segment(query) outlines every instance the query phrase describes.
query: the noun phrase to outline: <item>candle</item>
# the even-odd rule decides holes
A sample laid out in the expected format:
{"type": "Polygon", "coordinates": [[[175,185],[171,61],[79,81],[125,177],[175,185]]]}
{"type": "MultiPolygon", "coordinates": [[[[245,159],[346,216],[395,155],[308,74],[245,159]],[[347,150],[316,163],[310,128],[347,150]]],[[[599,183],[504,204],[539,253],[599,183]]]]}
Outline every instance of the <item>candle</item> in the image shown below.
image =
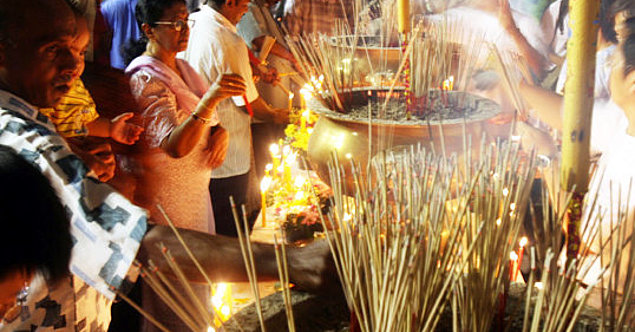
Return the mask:
{"type": "Polygon", "coordinates": [[[288,109],[291,111],[292,110],[292,106],[294,95],[293,93],[290,93],[288,99],[288,109]]]}
{"type": "Polygon", "coordinates": [[[518,264],[518,256],[515,251],[512,251],[510,254],[510,280],[514,282],[517,274],[518,264]]]}
{"type": "Polygon", "coordinates": [[[304,110],[301,117],[301,129],[302,131],[306,130],[307,121],[308,121],[310,114],[311,113],[307,110],[304,110]]]}
{"type": "Polygon", "coordinates": [[[273,162],[272,166],[273,172],[273,178],[276,178],[277,172],[277,170],[280,164],[280,157],[279,152],[280,154],[280,149],[278,145],[274,143],[270,145],[269,149],[272,157],[272,162],[273,162]]]}
{"type": "Polygon", "coordinates": [[[270,176],[271,174],[270,175],[272,168],[273,170],[273,164],[270,163],[265,166],[265,176],[270,176]]]}
{"type": "Polygon", "coordinates": [[[398,22],[399,32],[403,34],[410,32],[410,5],[409,0],[398,0],[398,22]]]}
{"type": "Polygon", "coordinates": [[[525,247],[527,245],[528,241],[527,237],[522,237],[519,242],[519,246],[520,246],[519,250],[518,259],[518,268],[515,275],[514,276],[514,280],[516,279],[518,271],[520,270],[520,266],[522,265],[522,261],[524,253],[525,247]]]}
{"type": "Polygon", "coordinates": [[[260,185],[261,193],[261,205],[262,227],[266,227],[266,211],[267,203],[266,201],[267,191],[271,183],[272,179],[272,178],[268,176],[264,176],[262,180],[260,185]]]}

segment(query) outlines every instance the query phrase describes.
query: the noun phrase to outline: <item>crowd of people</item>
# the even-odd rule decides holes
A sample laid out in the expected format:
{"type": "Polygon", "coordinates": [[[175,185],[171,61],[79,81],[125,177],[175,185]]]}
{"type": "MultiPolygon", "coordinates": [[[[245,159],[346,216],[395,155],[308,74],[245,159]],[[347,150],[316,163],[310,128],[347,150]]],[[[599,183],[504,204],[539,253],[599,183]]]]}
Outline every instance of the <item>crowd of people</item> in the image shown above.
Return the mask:
{"type": "MultiPolygon", "coordinates": [[[[0,205],[4,240],[0,245],[5,253],[0,261],[0,330],[106,331],[111,321],[110,309],[114,299],[134,283],[138,273],[133,262],[153,259],[160,269],[168,270],[156,244],[164,243],[180,263],[199,297],[209,303],[210,290],[168,226],[161,209],[175,224],[213,281],[245,281],[246,277],[229,197],[246,206],[252,226],[261,204],[253,202],[256,172],[266,161],[266,146],[280,135],[280,127],[289,121],[285,90],[299,88],[278,73],[299,70],[298,63],[286,46],[282,30],[292,35],[315,32],[328,34],[340,19],[353,25],[353,0],[216,0],[202,1],[170,0],[0,0],[0,205]],[[94,101],[83,75],[86,62],[115,68],[129,85],[114,87],[131,95],[137,108],[120,110],[111,118],[100,116],[102,105],[94,101]],[[267,66],[256,60],[266,35],[277,37],[267,66]]],[[[597,194],[600,208],[612,210],[611,197],[625,196],[635,172],[629,163],[635,154],[635,3],[631,0],[601,0],[591,144],[604,181],[594,180],[590,191],[597,194]]],[[[558,144],[544,130],[562,130],[563,89],[566,78],[567,0],[557,0],[545,7],[541,18],[521,13],[504,0],[492,0],[427,14],[447,17],[486,17],[494,21],[476,20],[485,38],[503,45],[526,61],[530,74],[519,83],[520,91],[531,110],[528,122],[518,127],[533,139],[522,141],[528,145],[558,144]]],[[[337,289],[327,244],[317,240],[304,248],[289,248],[289,272],[292,283],[309,290],[337,289]]],[[[142,306],[172,331],[187,330],[149,287],[142,287],[142,306]]],[[[260,280],[278,278],[272,245],[253,244],[260,280]]],[[[476,91],[482,88],[483,71],[474,75],[476,91]]],[[[414,8],[430,8],[433,1],[416,0],[414,8]]],[[[634,204],[627,200],[621,208],[631,211],[634,204]]],[[[147,332],[155,328],[146,321],[141,328],[147,332]]],[[[550,157],[557,157],[557,148],[550,148],[550,157]]],[[[499,124],[507,121],[504,115],[494,120],[499,124]]]]}

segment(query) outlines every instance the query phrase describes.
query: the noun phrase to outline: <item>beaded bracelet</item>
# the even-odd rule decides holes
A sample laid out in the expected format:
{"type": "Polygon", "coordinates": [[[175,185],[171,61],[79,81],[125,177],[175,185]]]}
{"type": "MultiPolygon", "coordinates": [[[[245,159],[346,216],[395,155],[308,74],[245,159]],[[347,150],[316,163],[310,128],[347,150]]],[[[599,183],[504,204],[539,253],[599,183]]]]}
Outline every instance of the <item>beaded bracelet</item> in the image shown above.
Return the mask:
{"type": "Polygon", "coordinates": [[[191,115],[193,119],[201,122],[205,124],[207,124],[211,122],[213,120],[210,118],[205,118],[201,117],[195,113],[192,113],[191,115]]]}

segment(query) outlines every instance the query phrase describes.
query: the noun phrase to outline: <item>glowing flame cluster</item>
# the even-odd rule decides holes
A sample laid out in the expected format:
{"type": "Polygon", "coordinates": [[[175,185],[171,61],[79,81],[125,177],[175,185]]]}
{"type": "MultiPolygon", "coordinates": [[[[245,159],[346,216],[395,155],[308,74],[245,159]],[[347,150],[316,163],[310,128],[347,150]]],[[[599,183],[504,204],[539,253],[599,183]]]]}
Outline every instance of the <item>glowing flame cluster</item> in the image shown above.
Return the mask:
{"type": "MultiPolygon", "coordinates": [[[[218,283],[213,291],[211,302],[213,309],[217,317],[222,321],[216,326],[219,326],[230,318],[232,313],[232,300],[231,285],[228,283],[218,283]]],[[[208,331],[215,331],[213,327],[209,326],[208,331]]]]}

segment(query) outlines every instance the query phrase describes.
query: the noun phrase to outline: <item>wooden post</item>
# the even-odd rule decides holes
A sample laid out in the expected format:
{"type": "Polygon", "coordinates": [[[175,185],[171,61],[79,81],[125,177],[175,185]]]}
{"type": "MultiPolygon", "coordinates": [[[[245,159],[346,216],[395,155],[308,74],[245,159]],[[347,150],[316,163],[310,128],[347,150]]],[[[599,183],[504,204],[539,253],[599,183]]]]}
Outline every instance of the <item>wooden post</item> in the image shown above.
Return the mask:
{"type": "Polygon", "coordinates": [[[567,258],[575,258],[579,250],[580,242],[580,225],[582,214],[582,202],[588,186],[589,178],[589,143],[593,102],[595,60],[598,24],[596,23],[599,9],[599,0],[569,0],[570,26],[572,34],[567,44],[567,80],[565,84],[563,137],[562,152],[561,181],[562,188],[568,192],[573,192],[572,200],[567,209],[565,220],[567,232],[567,258]]]}
{"type": "Polygon", "coordinates": [[[411,24],[410,15],[410,0],[398,0],[398,23],[399,33],[404,34],[404,35],[409,33],[411,24]]]}
{"type": "MultiPolygon", "coordinates": [[[[402,39],[402,52],[404,56],[408,56],[405,52],[409,38],[411,27],[410,4],[410,0],[398,0],[398,29],[402,39]]],[[[412,56],[406,62],[403,71],[403,82],[405,86],[404,95],[406,99],[407,109],[407,113],[409,117],[412,109],[412,93],[411,84],[412,80],[411,65],[412,56]]]]}

